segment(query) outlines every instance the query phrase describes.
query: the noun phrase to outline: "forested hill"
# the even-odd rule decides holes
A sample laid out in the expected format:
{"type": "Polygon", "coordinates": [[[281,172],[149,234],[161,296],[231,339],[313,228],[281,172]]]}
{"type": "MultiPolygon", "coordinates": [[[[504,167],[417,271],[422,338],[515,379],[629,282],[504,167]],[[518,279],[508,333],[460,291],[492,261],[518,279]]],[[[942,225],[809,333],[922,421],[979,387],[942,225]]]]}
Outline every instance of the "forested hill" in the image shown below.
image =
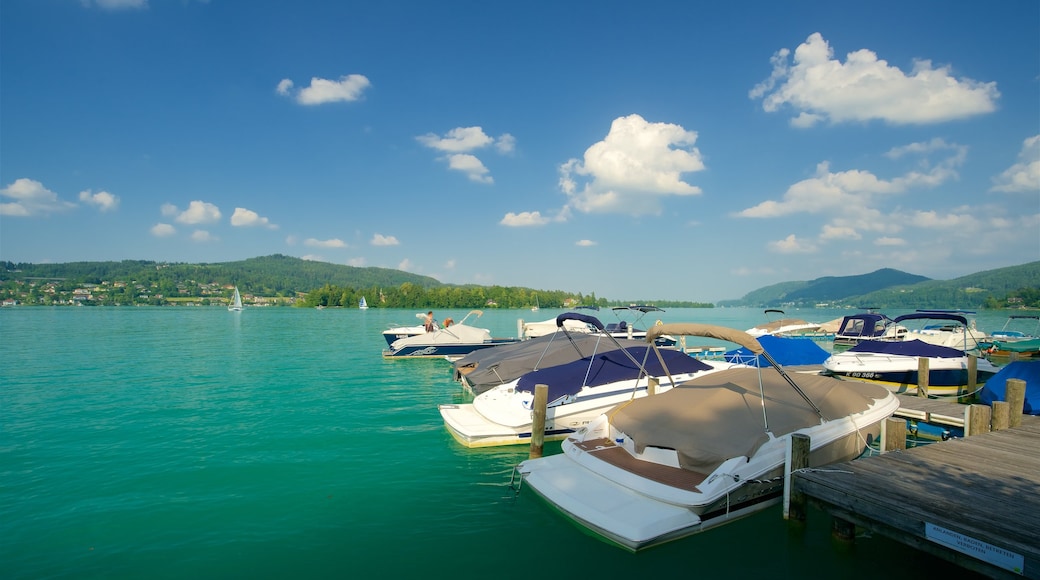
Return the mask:
{"type": "Polygon", "coordinates": [[[868,274],[843,277],[825,277],[807,281],[781,283],[762,288],[745,295],[742,299],[720,302],[719,306],[748,306],[763,307],[831,305],[838,306],[893,308],[972,308],[1017,306],[1040,307],[1040,261],[1021,265],[980,272],[951,280],[936,280],[891,269],[882,269],[868,274]]]}
{"type": "Polygon", "coordinates": [[[926,277],[910,274],[893,269],[885,268],[868,274],[840,277],[824,277],[808,281],[785,282],[761,288],[746,295],[739,300],[721,302],[721,306],[757,306],[768,307],[794,304],[805,305],[838,301],[895,286],[907,286],[930,280],[926,277]]]}
{"type": "Polygon", "coordinates": [[[1,263],[0,281],[22,278],[58,278],[97,283],[108,280],[133,280],[141,283],[194,280],[200,283],[235,284],[255,294],[269,296],[291,296],[298,292],[306,292],[329,284],[356,288],[395,287],[408,283],[425,288],[442,286],[436,279],[392,269],[372,267],[355,267],[308,260],[282,255],[272,255],[233,262],[192,264],[129,260],[114,262],[81,262],[50,264],[23,264],[8,262],[1,263]]]}

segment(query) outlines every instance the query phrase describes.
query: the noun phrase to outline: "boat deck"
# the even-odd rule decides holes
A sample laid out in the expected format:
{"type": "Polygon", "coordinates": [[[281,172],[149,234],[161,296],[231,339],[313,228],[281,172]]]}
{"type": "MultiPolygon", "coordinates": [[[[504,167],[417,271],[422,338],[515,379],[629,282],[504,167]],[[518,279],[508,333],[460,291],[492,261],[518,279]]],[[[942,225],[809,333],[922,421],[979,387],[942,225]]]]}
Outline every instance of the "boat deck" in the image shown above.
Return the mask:
{"type": "Polygon", "coordinates": [[[606,438],[599,438],[577,443],[577,447],[612,465],[659,483],[692,492],[700,492],[697,486],[705,480],[704,475],[688,470],[637,459],[612,441],[606,438]]]}

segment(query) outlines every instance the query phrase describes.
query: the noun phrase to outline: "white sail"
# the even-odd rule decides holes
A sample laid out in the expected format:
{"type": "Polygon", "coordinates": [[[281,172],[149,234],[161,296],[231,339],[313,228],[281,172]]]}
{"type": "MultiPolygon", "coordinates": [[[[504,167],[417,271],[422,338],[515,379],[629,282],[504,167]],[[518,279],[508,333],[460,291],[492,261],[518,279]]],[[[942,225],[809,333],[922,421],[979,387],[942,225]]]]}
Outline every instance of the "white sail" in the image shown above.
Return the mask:
{"type": "Polygon", "coordinates": [[[239,290],[236,285],[234,292],[231,304],[227,307],[229,311],[241,311],[243,308],[241,297],[239,290]]]}
{"type": "Polygon", "coordinates": [[[359,309],[368,309],[368,307],[366,299],[363,295],[359,301],[359,309]]]}

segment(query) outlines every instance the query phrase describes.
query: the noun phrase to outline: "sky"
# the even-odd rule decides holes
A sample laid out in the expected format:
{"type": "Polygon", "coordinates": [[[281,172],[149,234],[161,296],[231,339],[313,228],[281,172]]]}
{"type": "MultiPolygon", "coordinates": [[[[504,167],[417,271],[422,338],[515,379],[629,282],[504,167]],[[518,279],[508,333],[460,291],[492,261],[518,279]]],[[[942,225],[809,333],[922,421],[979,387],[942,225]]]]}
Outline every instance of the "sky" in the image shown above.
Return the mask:
{"type": "Polygon", "coordinates": [[[614,300],[727,301],[773,283],[865,274],[884,267],[941,280],[1040,260],[1040,2],[873,1],[529,1],[3,0],[0,4],[0,260],[35,263],[124,260],[217,264],[276,253],[344,265],[398,269],[454,284],[517,286],[582,293],[614,300]]]}

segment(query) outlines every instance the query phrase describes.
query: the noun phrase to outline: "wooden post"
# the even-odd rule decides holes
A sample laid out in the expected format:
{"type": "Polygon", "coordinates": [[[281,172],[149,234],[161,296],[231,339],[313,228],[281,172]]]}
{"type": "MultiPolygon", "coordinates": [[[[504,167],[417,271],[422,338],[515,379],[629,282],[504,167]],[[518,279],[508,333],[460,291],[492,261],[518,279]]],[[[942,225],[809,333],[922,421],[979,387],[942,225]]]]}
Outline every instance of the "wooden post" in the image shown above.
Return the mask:
{"type": "Polygon", "coordinates": [[[855,524],[842,519],[838,517],[833,517],[832,524],[832,537],[838,540],[846,542],[855,542],[855,524]]]}
{"type": "Polygon", "coordinates": [[[882,453],[898,450],[906,450],[906,420],[892,417],[882,423],[881,438],[881,447],[882,453]]]}
{"type": "Polygon", "coordinates": [[[659,385],[659,380],[655,377],[649,377],[648,379],[647,396],[651,396],[656,395],[659,385]]]}
{"type": "Polygon", "coordinates": [[[806,520],[807,506],[807,499],[803,492],[795,490],[793,484],[793,472],[808,467],[811,443],[809,435],[801,433],[793,433],[789,439],[787,453],[787,460],[785,468],[784,503],[784,518],[788,520],[802,521],[806,520]]]}
{"type": "Polygon", "coordinates": [[[517,323],[517,337],[521,339],[525,338],[524,333],[524,321],[522,318],[518,318],[517,323]]]}
{"type": "Polygon", "coordinates": [[[1010,406],[1006,401],[994,401],[992,404],[992,410],[991,431],[997,431],[1009,428],[1010,406]]]}
{"type": "Polygon", "coordinates": [[[977,404],[967,405],[964,411],[964,416],[965,436],[972,436],[982,434],[988,432],[991,418],[991,410],[989,406],[977,404]]]}
{"type": "Polygon", "coordinates": [[[1005,391],[1005,399],[1009,405],[1009,426],[1013,428],[1021,425],[1024,407],[1026,382],[1021,379],[1008,379],[1006,383],[1005,391]]]}
{"type": "Polygon", "coordinates": [[[537,458],[542,457],[543,453],[547,407],[548,385],[544,384],[536,384],[533,404],[532,417],[531,445],[530,447],[529,458],[537,458]]]}
{"type": "Polygon", "coordinates": [[[929,379],[929,360],[925,357],[919,357],[918,362],[919,362],[918,375],[918,389],[917,396],[926,398],[928,397],[929,379]]]}

